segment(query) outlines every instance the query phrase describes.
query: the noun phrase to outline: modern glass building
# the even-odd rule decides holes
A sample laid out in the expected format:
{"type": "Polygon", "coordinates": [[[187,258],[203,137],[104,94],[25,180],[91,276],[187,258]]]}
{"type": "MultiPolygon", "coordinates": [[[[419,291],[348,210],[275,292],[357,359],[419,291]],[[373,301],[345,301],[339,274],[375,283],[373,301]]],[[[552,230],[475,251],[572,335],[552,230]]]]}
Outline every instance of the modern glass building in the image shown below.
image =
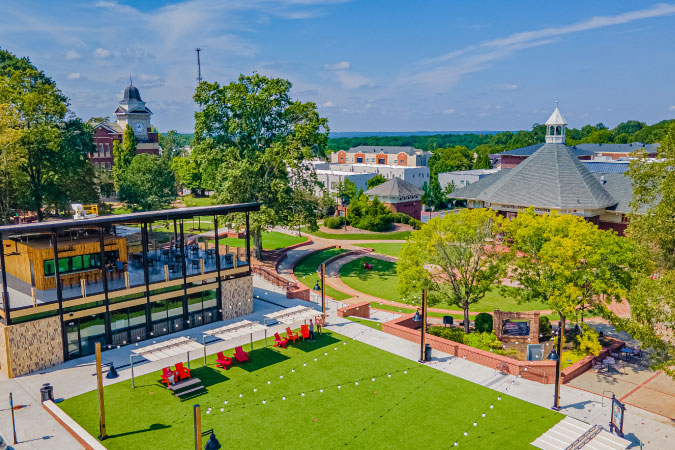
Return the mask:
{"type": "Polygon", "coordinates": [[[249,239],[249,214],[260,209],[259,203],[187,208],[7,226],[0,227],[0,287],[2,294],[0,309],[0,370],[10,377],[32,372],[67,360],[94,353],[95,342],[100,342],[104,349],[122,346],[216,321],[237,317],[253,311],[249,239]],[[234,227],[230,232],[224,219],[236,214],[245,228],[234,227]],[[239,239],[223,241],[224,234],[239,239]]]}

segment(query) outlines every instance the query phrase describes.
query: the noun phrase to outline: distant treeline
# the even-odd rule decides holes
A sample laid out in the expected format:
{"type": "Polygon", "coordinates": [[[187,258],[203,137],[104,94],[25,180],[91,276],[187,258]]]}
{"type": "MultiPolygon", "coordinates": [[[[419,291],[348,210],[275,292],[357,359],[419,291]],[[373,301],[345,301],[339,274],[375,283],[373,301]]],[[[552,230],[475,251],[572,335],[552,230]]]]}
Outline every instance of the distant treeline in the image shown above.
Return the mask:
{"type": "MultiPolygon", "coordinates": [[[[410,146],[424,150],[462,146],[474,151],[478,146],[477,152],[495,153],[544,142],[545,134],[545,125],[535,124],[531,131],[505,132],[494,134],[444,134],[425,136],[373,136],[342,138],[329,138],[328,143],[328,149],[332,152],[340,150],[344,150],[361,145],[381,146],[410,146]]],[[[650,143],[659,142],[664,136],[669,125],[675,122],[675,120],[665,120],[652,125],[632,120],[620,124],[611,130],[601,123],[594,125],[587,125],[579,129],[571,128],[567,130],[566,145],[573,145],[584,143],[624,143],[637,142],[650,143]]]]}

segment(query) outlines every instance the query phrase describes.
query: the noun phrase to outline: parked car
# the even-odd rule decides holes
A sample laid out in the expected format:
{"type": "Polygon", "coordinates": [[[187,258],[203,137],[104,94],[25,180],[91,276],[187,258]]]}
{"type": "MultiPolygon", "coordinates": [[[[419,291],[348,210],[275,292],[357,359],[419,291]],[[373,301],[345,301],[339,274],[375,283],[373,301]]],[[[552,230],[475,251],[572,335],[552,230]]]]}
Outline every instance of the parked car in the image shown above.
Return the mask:
{"type": "Polygon", "coordinates": [[[0,450],[6,450],[8,448],[7,444],[4,439],[0,435],[0,450]]]}

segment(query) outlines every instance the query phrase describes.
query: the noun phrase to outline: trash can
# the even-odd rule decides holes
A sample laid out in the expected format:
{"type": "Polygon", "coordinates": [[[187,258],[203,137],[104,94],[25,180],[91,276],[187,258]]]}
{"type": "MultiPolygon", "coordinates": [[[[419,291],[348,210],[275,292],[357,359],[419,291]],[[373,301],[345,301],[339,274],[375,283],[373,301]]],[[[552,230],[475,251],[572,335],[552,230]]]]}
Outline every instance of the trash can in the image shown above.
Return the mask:
{"type": "Polygon", "coordinates": [[[45,383],[40,389],[41,397],[41,401],[43,402],[49,400],[54,401],[53,388],[49,383],[45,383]]]}
{"type": "Polygon", "coordinates": [[[427,361],[431,360],[431,349],[432,351],[430,344],[425,344],[425,361],[427,361]]]}

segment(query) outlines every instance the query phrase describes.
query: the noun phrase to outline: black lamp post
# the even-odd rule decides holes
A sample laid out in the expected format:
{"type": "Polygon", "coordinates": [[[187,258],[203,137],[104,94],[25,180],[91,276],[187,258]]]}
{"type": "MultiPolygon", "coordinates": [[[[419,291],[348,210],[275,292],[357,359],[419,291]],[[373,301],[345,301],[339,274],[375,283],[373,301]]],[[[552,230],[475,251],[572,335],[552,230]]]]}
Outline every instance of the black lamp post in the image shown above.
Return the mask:
{"type": "Polygon", "coordinates": [[[418,309],[412,319],[413,321],[418,322],[422,322],[421,332],[420,347],[420,357],[419,362],[426,362],[425,345],[425,338],[427,323],[427,316],[426,293],[426,288],[422,292],[422,314],[418,309]]]}
{"type": "Polygon", "coordinates": [[[315,292],[316,291],[320,291],[322,290],[320,285],[320,281],[318,279],[314,287],[315,292]]]}
{"type": "Polygon", "coordinates": [[[561,353],[561,332],[562,328],[559,324],[557,334],[557,352],[555,348],[553,348],[547,357],[547,359],[552,361],[556,361],[556,372],[555,385],[554,404],[551,409],[558,411],[560,410],[559,398],[560,394],[560,375],[561,353]]]}

